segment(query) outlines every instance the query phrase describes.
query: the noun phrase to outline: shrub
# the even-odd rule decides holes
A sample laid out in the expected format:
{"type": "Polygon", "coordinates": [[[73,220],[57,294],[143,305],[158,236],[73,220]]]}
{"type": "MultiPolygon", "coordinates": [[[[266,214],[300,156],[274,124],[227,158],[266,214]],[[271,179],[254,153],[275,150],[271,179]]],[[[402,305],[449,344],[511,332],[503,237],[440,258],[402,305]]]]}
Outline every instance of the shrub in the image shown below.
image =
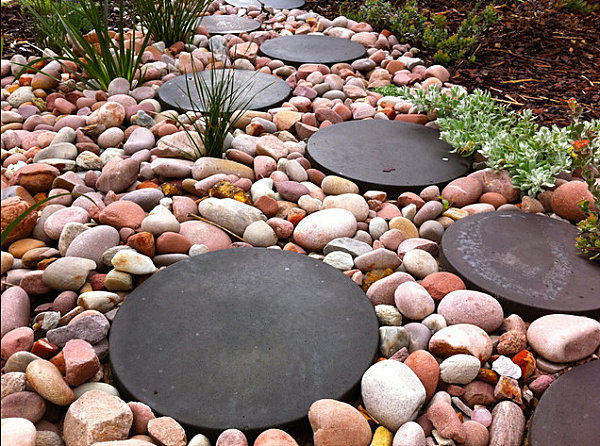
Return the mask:
{"type": "MultiPolygon", "coordinates": [[[[57,5],[52,3],[53,13],[60,21],[67,39],[56,38],[55,42],[58,47],[58,55],[42,57],[32,62],[29,67],[42,60],[56,60],[62,64],[64,70],[69,72],[78,80],[82,82],[90,88],[99,88],[107,90],[110,81],[118,77],[126,78],[130,83],[137,76],[143,79],[143,75],[140,71],[142,51],[136,54],[135,47],[136,45],[134,35],[127,41],[124,13],[124,0],[119,0],[119,14],[116,32],[109,30],[108,15],[108,0],[105,0],[100,4],[83,0],[73,0],[91,26],[92,32],[86,35],[82,35],[78,27],[78,22],[74,22],[71,14],[63,15],[57,5]],[[70,62],[78,66],[81,72],[76,72],[63,63],[70,62]]],[[[50,24],[36,10],[30,9],[31,14],[43,25],[46,33],[53,32],[50,24]]],[[[141,43],[142,50],[148,45],[150,38],[150,34],[146,34],[141,43]]],[[[135,19],[130,30],[136,30],[135,19]]]]}
{"type": "Polygon", "coordinates": [[[204,12],[210,3],[208,0],[135,0],[135,11],[139,14],[142,25],[146,28],[155,41],[162,41],[168,46],[180,41],[186,41],[195,28],[200,14],[204,12]]]}
{"type": "Polygon", "coordinates": [[[414,44],[420,45],[434,53],[433,58],[437,63],[448,64],[463,60],[474,61],[474,57],[471,52],[477,42],[478,37],[501,18],[490,5],[481,11],[478,5],[461,23],[455,33],[451,33],[448,26],[446,17],[442,14],[429,13],[419,9],[415,0],[408,0],[401,6],[395,6],[385,0],[368,0],[356,10],[342,11],[346,15],[355,20],[368,22],[378,29],[388,28],[400,40],[408,41],[414,44]]]}

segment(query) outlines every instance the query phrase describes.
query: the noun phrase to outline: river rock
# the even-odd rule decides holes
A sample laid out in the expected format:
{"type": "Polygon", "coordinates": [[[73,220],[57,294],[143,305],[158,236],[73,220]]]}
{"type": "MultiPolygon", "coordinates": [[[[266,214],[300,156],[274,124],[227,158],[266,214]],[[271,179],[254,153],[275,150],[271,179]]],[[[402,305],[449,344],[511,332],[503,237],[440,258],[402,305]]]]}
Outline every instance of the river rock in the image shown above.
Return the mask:
{"type": "Polygon", "coordinates": [[[98,390],[94,390],[86,393],[70,406],[64,420],[64,436],[67,446],[89,446],[97,442],[104,441],[124,440],[128,438],[128,434],[133,422],[133,415],[131,410],[121,399],[98,390]]]}
{"type": "Polygon", "coordinates": [[[561,314],[554,314],[542,317],[532,322],[527,331],[527,340],[536,353],[548,360],[559,363],[573,362],[585,358],[594,352],[600,344],[600,323],[590,318],[580,316],[561,314]]]}
{"type": "Polygon", "coordinates": [[[373,417],[390,430],[395,432],[404,423],[415,419],[426,398],[426,391],[420,380],[409,367],[400,362],[392,360],[385,360],[374,364],[363,375],[361,383],[361,393],[365,407],[373,417]]]}
{"type": "Polygon", "coordinates": [[[435,333],[430,340],[429,345],[429,349],[435,356],[447,357],[455,354],[464,353],[471,354],[483,362],[488,360],[492,353],[492,341],[485,331],[475,325],[469,324],[458,324],[443,328],[435,333]]]}
{"type": "Polygon", "coordinates": [[[357,227],[357,223],[353,214],[347,210],[343,209],[325,209],[309,215],[300,221],[294,230],[293,237],[296,243],[306,249],[317,251],[321,250],[326,244],[334,239],[341,237],[351,237],[356,233],[357,227]]]}
{"type": "Polygon", "coordinates": [[[66,406],[73,402],[75,397],[71,389],[64,380],[62,375],[58,368],[50,362],[43,359],[36,359],[28,364],[25,372],[27,377],[27,381],[36,392],[45,399],[59,406],[66,406]]]}
{"type": "Polygon", "coordinates": [[[311,405],[308,414],[309,421],[313,431],[313,437],[315,446],[368,446],[371,440],[371,430],[368,423],[358,410],[349,404],[330,399],[323,399],[317,401],[311,405]]]}
{"type": "Polygon", "coordinates": [[[525,417],[520,407],[516,404],[510,401],[500,401],[494,408],[492,412],[492,423],[489,430],[490,436],[489,446],[520,446],[523,439],[525,424],[525,417]]]}
{"type": "Polygon", "coordinates": [[[449,325],[464,323],[469,323],[477,326],[489,333],[493,332],[501,326],[504,319],[504,315],[503,310],[499,302],[491,296],[483,292],[468,290],[457,290],[449,293],[441,300],[438,306],[438,313],[442,315],[449,325]]]}
{"type": "Polygon", "coordinates": [[[53,262],[44,270],[43,277],[43,281],[49,288],[60,291],[70,290],[77,291],[81,288],[86,281],[89,272],[96,268],[96,262],[87,258],[73,257],[60,258],[53,262]]]}
{"type": "Polygon", "coordinates": [[[256,221],[267,221],[266,217],[259,209],[236,200],[229,198],[222,199],[211,197],[200,202],[198,209],[201,216],[228,229],[236,234],[242,236],[247,226],[256,221]]]}
{"type": "Polygon", "coordinates": [[[76,236],[70,244],[66,251],[66,257],[73,257],[86,258],[95,262],[98,266],[102,265],[102,256],[106,250],[115,246],[119,245],[120,239],[119,233],[114,227],[106,225],[100,225],[89,229],[76,236]]]}

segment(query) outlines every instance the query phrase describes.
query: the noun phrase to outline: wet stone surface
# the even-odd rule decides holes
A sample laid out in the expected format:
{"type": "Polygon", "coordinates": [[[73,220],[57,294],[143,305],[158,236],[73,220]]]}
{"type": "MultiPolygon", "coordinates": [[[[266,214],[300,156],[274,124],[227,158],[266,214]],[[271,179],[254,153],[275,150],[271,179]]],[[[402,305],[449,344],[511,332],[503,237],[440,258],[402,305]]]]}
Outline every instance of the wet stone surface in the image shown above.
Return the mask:
{"type": "Polygon", "coordinates": [[[456,222],[444,233],[440,255],[444,268],[461,276],[469,288],[479,289],[498,298],[507,314],[514,312],[530,320],[550,313],[563,313],[581,315],[597,319],[600,315],[600,285],[590,278],[599,276],[600,267],[578,255],[574,243],[578,231],[575,226],[539,215],[506,211],[474,215],[456,222]]]}

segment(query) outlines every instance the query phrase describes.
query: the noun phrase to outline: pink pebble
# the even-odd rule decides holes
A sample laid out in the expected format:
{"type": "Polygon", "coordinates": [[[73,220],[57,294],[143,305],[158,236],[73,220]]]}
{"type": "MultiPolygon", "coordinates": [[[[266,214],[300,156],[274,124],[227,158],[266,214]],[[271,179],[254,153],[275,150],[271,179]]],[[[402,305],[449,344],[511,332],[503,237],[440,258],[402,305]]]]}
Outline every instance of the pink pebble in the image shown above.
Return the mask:
{"type": "Polygon", "coordinates": [[[471,416],[471,420],[479,423],[486,427],[490,427],[492,420],[492,416],[489,410],[483,407],[473,409],[471,416]]]}

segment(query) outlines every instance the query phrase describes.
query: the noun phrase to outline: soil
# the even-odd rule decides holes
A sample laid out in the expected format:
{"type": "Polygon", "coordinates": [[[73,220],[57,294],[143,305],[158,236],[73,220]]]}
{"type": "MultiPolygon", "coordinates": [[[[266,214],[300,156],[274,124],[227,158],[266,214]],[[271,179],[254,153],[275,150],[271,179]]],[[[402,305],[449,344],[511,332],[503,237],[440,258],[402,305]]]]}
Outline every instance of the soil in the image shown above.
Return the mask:
{"type": "MultiPolygon", "coordinates": [[[[475,50],[476,61],[471,65],[461,62],[449,67],[452,73],[452,82],[465,86],[469,91],[479,88],[488,90],[500,101],[516,109],[531,108],[541,124],[548,125],[554,124],[565,125],[569,123],[567,100],[573,97],[583,106],[583,119],[600,118],[600,34],[597,30],[597,25],[600,21],[600,8],[593,12],[572,11],[560,6],[561,0],[510,0],[495,7],[503,17],[481,37],[475,50]]],[[[1,7],[2,35],[5,39],[5,55],[19,53],[27,56],[36,53],[28,20],[22,16],[18,4],[1,7]]],[[[446,15],[450,28],[455,28],[479,2],[482,7],[495,2],[470,0],[418,0],[419,7],[446,15]]],[[[304,9],[315,11],[328,18],[334,18],[346,9],[359,7],[364,2],[356,0],[307,0],[304,9]]],[[[432,65],[431,54],[424,51],[422,56],[432,65]]],[[[598,0],[588,0],[588,4],[599,4],[598,0]]]]}

